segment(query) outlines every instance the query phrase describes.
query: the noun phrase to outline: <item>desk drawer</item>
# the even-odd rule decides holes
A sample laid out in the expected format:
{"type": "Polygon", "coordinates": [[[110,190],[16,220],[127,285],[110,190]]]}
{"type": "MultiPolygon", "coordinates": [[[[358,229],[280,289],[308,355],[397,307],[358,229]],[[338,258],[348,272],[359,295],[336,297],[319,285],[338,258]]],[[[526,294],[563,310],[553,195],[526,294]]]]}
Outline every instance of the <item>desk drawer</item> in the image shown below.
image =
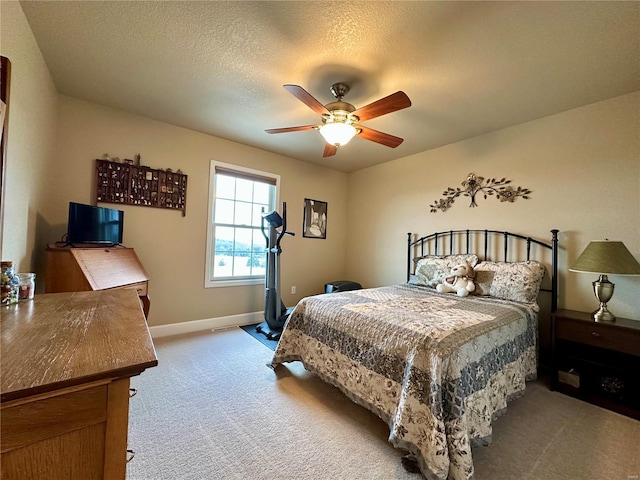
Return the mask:
{"type": "Polygon", "coordinates": [[[89,427],[89,426],[105,422],[107,417],[107,385],[103,385],[60,395],[56,395],[22,403],[18,402],[16,406],[12,406],[11,402],[2,406],[0,414],[2,418],[0,443],[2,453],[23,447],[53,437],[57,437],[69,432],[89,427]]]}
{"type": "Polygon", "coordinates": [[[640,356],[640,332],[636,330],[627,329],[600,324],[595,322],[591,323],[576,321],[560,317],[556,319],[556,338],[585,344],[601,348],[614,350],[637,356],[640,356]]]}

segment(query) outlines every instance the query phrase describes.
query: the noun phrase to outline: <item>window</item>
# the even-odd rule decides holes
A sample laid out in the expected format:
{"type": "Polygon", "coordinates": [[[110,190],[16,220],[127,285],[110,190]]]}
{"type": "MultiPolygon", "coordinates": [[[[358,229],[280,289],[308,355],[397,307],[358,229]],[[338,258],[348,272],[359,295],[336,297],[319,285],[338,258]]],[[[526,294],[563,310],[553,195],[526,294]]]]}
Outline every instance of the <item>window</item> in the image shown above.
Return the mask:
{"type": "Polygon", "coordinates": [[[205,287],[255,284],[263,282],[265,274],[266,252],[266,240],[262,231],[262,213],[274,211],[277,201],[279,176],[268,173],[219,162],[212,161],[210,170],[208,231],[207,236],[207,261],[205,287]]]}

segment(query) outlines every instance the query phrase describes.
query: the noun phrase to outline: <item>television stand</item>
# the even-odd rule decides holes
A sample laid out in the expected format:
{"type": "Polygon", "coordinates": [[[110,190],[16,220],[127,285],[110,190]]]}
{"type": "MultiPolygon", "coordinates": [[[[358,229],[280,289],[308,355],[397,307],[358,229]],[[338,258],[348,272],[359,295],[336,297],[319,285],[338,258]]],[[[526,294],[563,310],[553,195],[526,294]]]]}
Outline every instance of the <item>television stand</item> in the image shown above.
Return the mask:
{"type": "Polygon", "coordinates": [[[45,293],[52,293],[103,290],[121,288],[136,288],[145,316],[148,317],[150,302],[148,294],[148,276],[133,248],[95,244],[78,246],[61,246],[57,244],[49,244],[46,251],[45,293]]]}

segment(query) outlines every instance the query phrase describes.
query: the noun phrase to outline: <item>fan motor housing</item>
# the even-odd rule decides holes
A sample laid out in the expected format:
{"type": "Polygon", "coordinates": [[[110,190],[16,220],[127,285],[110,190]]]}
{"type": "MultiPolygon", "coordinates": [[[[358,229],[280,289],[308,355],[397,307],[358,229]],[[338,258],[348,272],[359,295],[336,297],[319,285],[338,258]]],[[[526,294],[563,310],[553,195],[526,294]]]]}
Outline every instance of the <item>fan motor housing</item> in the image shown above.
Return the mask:
{"type": "Polygon", "coordinates": [[[326,109],[331,112],[338,111],[344,111],[348,113],[354,112],[356,109],[352,104],[345,102],[339,100],[339,101],[332,102],[325,105],[326,109]]]}
{"type": "Polygon", "coordinates": [[[344,110],[331,110],[329,114],[322,114],[321,118],[323,124],[334,123],[342,123],[351,125],[355,125],[359,120],[358,116],[344,110]]]}

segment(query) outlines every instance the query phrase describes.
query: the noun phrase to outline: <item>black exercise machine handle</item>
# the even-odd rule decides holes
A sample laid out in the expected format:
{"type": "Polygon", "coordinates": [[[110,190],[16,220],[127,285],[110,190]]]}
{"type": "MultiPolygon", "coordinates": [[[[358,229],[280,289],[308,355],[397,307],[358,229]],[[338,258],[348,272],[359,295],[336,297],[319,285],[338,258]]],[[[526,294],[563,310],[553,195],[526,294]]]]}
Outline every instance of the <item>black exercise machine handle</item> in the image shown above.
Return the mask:
{"type": "Polygon", "coordinates": [[[261,210],[262,216],[262,221],[261,230],[266,242],[266,247],[268,250],[269,246],[269,237],[267,234],[265,226],[266,221],[264,217],[265,210],[263,206],[261,210]]]}
{"type": "Polygon", "coordinates": [[[286,234],[293,236],[295,236],[295,233],[286,231],[287,225],[286,202],[283,202],[282,207],[282,228],[276,240],[276,247],[279,253],[281,251],[280,246],[280,242],[283,236],[286,234]]]}

